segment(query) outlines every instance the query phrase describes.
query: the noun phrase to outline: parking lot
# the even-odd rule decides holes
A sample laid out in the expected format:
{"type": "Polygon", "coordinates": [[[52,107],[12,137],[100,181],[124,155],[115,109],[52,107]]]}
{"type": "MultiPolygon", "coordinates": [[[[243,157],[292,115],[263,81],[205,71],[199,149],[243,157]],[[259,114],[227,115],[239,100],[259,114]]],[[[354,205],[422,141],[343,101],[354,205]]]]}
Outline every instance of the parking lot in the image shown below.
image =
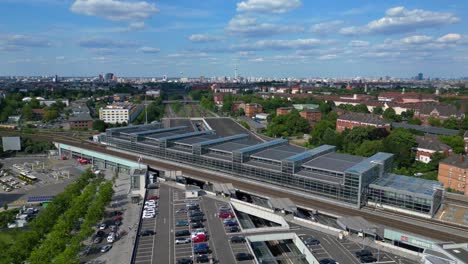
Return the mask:
{"type": "MultiPolygon", "coordinates": [[[[153,257],[155,245],[156,238],[157,233],[156,235],[142,236],[139,237],[137,251],[135,259],[135,263],[151,263],[153,257]]],[[[146,218],[142,219],[140,231],[141,232],[145,230],[149,230],[157,232],[157,224],[158,215],[157,213],[155,218],[146,218]]],[[[148,197],[155,196],[159,197],[159,189],[152,189],[148,191],[148,197]]]]}
{"type": "Polygon", "coordinates": [[[346,239],[340,240],[336,237],[317,231],[300,227],[299,228],[292,225],[291,227],[297,229],[296,232],[300,237],[304,239],[311,236],[319,240],[321,244],[315,245],[309,245],[309,248],[314,256],[319,260],[327,258],[333,259],[340,263],[353,264],[353,263],[358,264],[362,262],[355,256],[355,252],[364,249],[371,251],[374,257],[378,259],[378,263],[397,264],[416,264],[417,262],[403,258],[397,255],[381,250],[369,247],[366,243],[361,244],[346,239]]]}

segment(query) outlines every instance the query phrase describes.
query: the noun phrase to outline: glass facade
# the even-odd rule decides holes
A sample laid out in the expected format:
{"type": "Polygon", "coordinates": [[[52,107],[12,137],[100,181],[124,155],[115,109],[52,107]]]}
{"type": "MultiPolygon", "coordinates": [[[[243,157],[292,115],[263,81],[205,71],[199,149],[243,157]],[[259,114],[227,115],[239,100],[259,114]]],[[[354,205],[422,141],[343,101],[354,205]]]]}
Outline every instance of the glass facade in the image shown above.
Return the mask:
{"type": "MultiPolygon", "coordinates": [[[[303,164],[308,161],[335,151],[334,146],[324,146],[280,160],[275,160],[254,156],[258,151],[272,148],[285,144],[284,140],[277,140],[231,151],[213,149],[211,145],[224,142],[223,140],[215,140],[208,144],[179,144],[172,140],[164,139],[162,144],[156,139],[151,139],[140,135],[127,137],[116,131],[106,131],[107,144],[111,147],[140,154],[217,171],[257,181],[297,190],[312,194],[331,201],[344,203],[358,208],[365,206],[368,200],[392,206],[403,207],[416,212],[431,213],[438,209],[438,205],[432,204],[439,198],[429,199],[423,199],[368,187],[378,179],[383,178],[392,170],[393,154],[379,153],[369,158],[356,160],[351,157],[346,161],[328,159],[328,164],[321,164],[314,166],[303,164]],[[350,165],[343,167],[341,171],[335,167],[341,162],[350,165]]],[[[185,136],[172,137],[174,138],[183,138],[188,137],[188,132],[185,136]]],[[[228,140],[235,140],[235,137],[228,140]]]]}

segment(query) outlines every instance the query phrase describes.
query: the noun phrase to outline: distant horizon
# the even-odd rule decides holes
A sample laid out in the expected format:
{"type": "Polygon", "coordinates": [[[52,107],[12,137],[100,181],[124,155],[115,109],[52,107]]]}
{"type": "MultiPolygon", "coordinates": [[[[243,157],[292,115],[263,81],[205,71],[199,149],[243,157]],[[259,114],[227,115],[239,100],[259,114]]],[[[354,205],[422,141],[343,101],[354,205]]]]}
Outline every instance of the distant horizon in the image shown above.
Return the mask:
{"type": "MultiPolygon", "coordinates": [[[[93,76],[104,69],[120,76],[150,76],[154,75],[183,76],[224,76],[246,75],[268,78],[312,78],[296,76],[401,76],[396,78],[410,78],[420,72],[433,78],[454,79],[468,75],[468,28],[466,3],[462,0],[454,0],[449,3],[441,0],[429,1],[417,0],[400,3],[364,0],[358,2],[341,0],[316,2],[301,0],[241,0],[229,1],[209,0],[201,1],[163,0],[157,1],[137,0],[0,0],[3,12],[0,18],[0,66],[0,74],[8,76],[42,76],[46,75],[73,76],[93,76]]],[[[351,77],[322,77],[327,78],[355,78],[351,77]]]]}

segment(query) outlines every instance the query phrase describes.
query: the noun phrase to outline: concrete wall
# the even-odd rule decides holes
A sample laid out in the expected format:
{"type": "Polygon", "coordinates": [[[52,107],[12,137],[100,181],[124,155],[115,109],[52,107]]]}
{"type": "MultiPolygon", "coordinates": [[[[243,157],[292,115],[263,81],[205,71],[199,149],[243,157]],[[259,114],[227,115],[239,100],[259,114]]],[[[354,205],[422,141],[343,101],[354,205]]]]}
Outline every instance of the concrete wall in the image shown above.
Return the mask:
{"type": "MultiPolygon", "coordinates": [[[[236,200],[231,200],[231,203],[235,210],[249,214],[257,217],[262,218],[281,225],[281,229],[289,229],[289,226],[282,216],[277,215],[272,212],[273,211],[266,208],[254,205],[244,202],[236,200]]],[[[257,228],[260,229],[264,229],[261,231],[269,231],[278,229],[279,228],[270,227],[266,228],[257,228]]],[[[246,231],[250,231],[248,230],[243,230],[246,231]]]]}

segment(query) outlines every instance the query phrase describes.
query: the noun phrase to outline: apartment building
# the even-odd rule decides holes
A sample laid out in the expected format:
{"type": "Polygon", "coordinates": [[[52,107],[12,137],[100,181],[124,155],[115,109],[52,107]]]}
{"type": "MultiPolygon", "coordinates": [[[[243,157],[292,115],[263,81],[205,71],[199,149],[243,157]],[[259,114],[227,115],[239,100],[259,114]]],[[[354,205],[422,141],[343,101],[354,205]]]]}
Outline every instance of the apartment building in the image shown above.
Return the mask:
{"type": "Polygon", "coordinates": [[[106,123],[116,124],[117,123],[124,123],[128,124],[133,122],[144,109],[143,105],[138,105],[128,102],[123,103],[116,103],[109,105],[104,108],[100,108],[99,113],[99,118],[106,123]]]}
{"type": "Polygon", "coordinates": [[[468,184],[467,175],[468,165],[468,161],[464,155],[453,155],[441,161],[439,164],[438,181],[444,185],[444,188],[450,188],[466,195],[468,194],[468,184]]]}

